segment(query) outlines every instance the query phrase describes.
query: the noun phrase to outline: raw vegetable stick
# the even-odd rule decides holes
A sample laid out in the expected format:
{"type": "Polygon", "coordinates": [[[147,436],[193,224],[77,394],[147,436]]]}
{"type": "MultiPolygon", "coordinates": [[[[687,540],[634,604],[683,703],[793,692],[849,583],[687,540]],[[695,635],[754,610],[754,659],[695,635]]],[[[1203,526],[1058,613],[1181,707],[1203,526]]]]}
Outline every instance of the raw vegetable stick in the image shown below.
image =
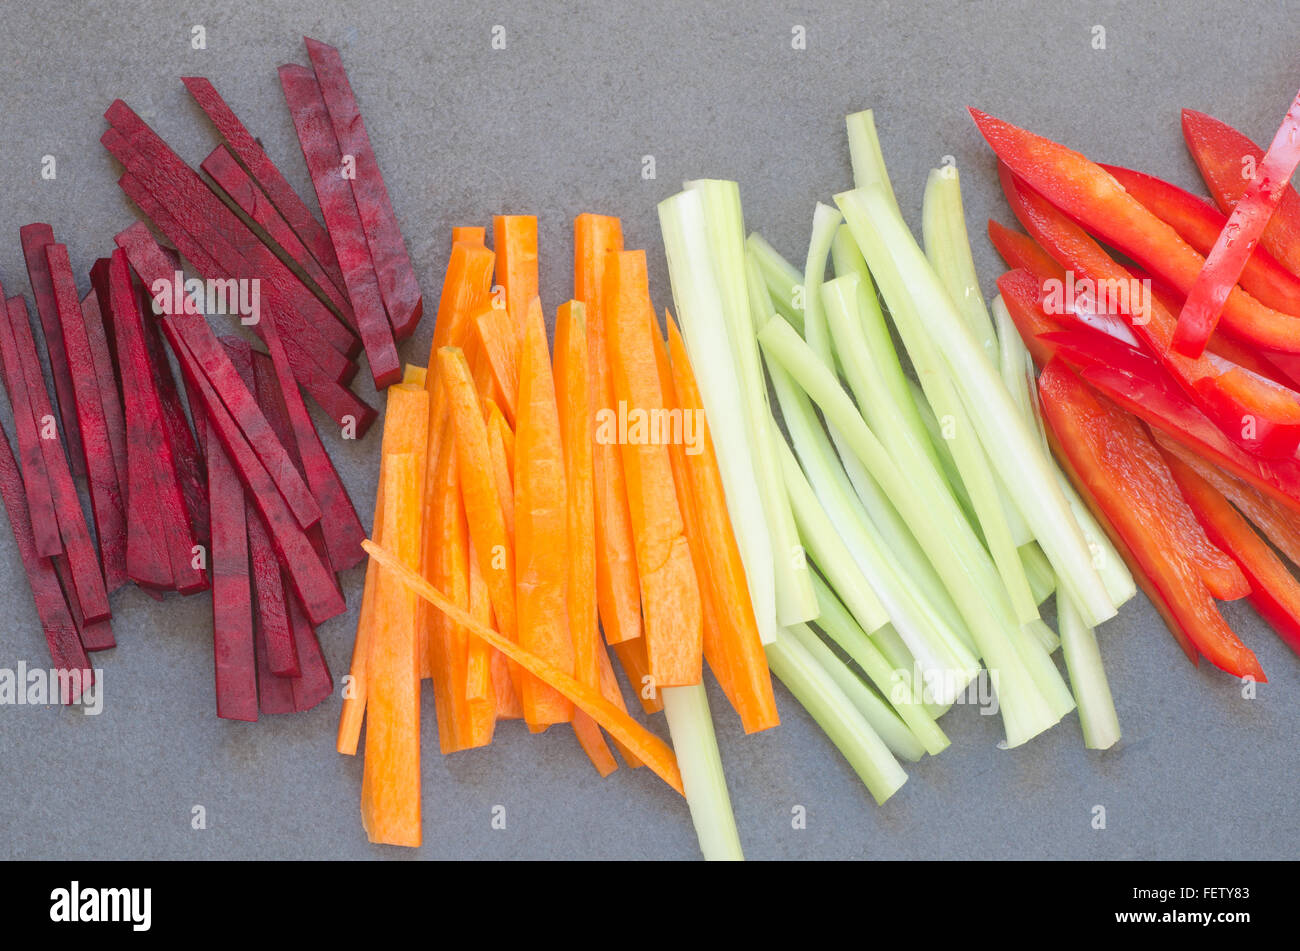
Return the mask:
{"type": "MultiPolygon", "coordinates": [[[[522,648],[571,676],[574,656],[566,599],[568,557],[567,494],[556,393],[540,304],[535,297],[529,306],[521,353],[518,416],[515,453],[515,573],[518,640],[522,648]]],[[[572,720],[573,706],[568,696],[536,678],[524,676],[520,685],[526,721],[531,728],[572,720]]]]}
{"type": "MultiPolygon", "coordinates": [[[[429,397],[422,386],[399,384],[388,389],[381,449],[381,470],[376,498],[374,535],[379,543],[383,543],[382,515],[386,501],[384,495],[384,459],[394,454],[410,454],[415,456],[422,486],[425,479],[429,397]]],[[[373,562],[368,562],[350,670],[351,682],[343,700],[336,747],[339,753],[355,755],[366,706],[367,690],[366,662],[375,624],[377,568],[373,562]]],[[[420,632],[419,640],[427,651],[427,642],[423,642],[424,632],[420,632]]],[[[423,524],[423,506],[419,513],[423,524]]]]}
{"type": "Polygon", "coordinates": [[[318,639],[314,630],[306,618],[299,603],[292,598],[287,598],[291,633],[294,638],[296,652],[300,658],[301,674],[295,678],[287,678],[292,688],[293,706],[294,712],[303,712],[313,708],[329,697],[333,690],[333,680],[318,639]]]}
{"type": "MultiPolygon", "coordinates": [[[[490,744],[495,728],[497,701],[491,666],[495,651],[488,645],[476,638],[470,637],[466,646],[465,696],[467,707],[468,746],[475,748],[490,744]]],[[[467,551],[469,612],[477,622],[485,626],[492,626],[493,614],[489,592],[477,560],[477,556],[471,537],[467,551]]]]}
{"type": "Polygon", "coordinates": [[[497,283],[504,288],[506,308],[515,325],[518,336],[521,340],[526,331],[528,317],[527,312],[533,299],[538,296],[538,242],[537,217],[529,215],[497,215],[493,221],[493,239],[497,262],[497,283]]]}
{"type": "MultiPolygon", "coordinates": [[[[605,645],[601,642],[598,646],[598,657],[600,688],[601,695],[623,713],[627,713],[627,707],[611,661],[605,645]]],[[[644,763],[635,754],[616,738],[611,737],[611,741],[630,769],[640,768],[644,763]]]]}
{"type": "MultiPolygon", "coordinates": [[[[645,621],[645,634],[650,671],[658,688],[699,684],[702,667],[702,617],[699,590],[688,541],[685,536],[667,446],[650,443],[650,438],[634,442],[631,434],[621,447],[645,621]]],[[[664,406],[654,354],[655,317],[650,302],[644,251],[610,253],[606,266],[608,274],[605,316],[610,365],[619,402],[648,416],[664,406]]]]}
{"type": "Polygon", "coordinates": [[[513,434],[500,408],[492,401],[488,406],[487,423],[488,427],[489,449],[493,471],[507,536],[514,537],[514,513],[512,463],[513,451],[513,434]]]}
{"type": "Polygon", "coordinates": [[[119,538],[116,542],[111,534],[96,529],[105,570],[106,584],[110,593],[126,581],[126,527],[125,523],[127,478],[124,417],[112,361],[112,351],[106,335],[97,293],[93,289],[81,301],[83,321],[95,371],[95,383],[99,392],[111,464],[122,513],[119,538]]]}
{"type": "MultiPolygon", "coordinates": [[[[421,841],[419,682],[416,653],[416,597],[387,566],[381,566],[376,583],[376,624],[369,647],[367,674],[369,681],[367,731],[361,795],[362,821],[371,842],[418,847],[421,841]]],[[[398,564],[410,570],[418,567],[420,555],[420,520],[421,490],[418,460],[413,453],[391,453],[386,460],[382,531],[398,564]]]]}
{"type": "Polygon", "coordinates": [[[461,625],[473,636],[483,639],[528,673],[568,698],[640,759],[676,791],[682,792],[681,775],[671,748],[594,690],[580,683],[562,669],[478,623],[463,609],[405,565],[388,550],[368,540],[363,543],[365,550],[402,583],[431,605],[461,625]]]}
{"type": "Polygon", "coordinates": [[[626,675],[631,682],[645,713],[654,714],[663,711],[662,696],[656,688],[654,681],[650,674],[644,638],[639,638],[610,646],[618,657],[626,675]]]}
{"type": "Polygon", "coordinates": [[[462,243],[477,246],[485,246],[486,228],[479,226],[455,226],[452,230],[452,244],[462,243]]]}
{"type": "Polygon", "coordinates": [[[499,309],[489,307],[481,311],[474,319],[474,328],[483,353],[490,367],[495,388],[500,397],[501,406],[510,422],[514,425],[518,391],[518,336],[507,312],[499,309]]]}
{"type": "MultiPolygon", "coordinates": [[[[641,637],[641,607],[633,538],[621,452],[615,443],[598,439],[593,418],[593,471],[595,500],[598,609],[606,642],[611,645],[641,637]]],[[[623,250],[621,224],[617,218],[583,213],[575,221],[575,297],[586,305],[591,395],[593,414],[614,412],[616,403],[607,352],[604,306],[605,266],[608,252],[623,250]]]]}

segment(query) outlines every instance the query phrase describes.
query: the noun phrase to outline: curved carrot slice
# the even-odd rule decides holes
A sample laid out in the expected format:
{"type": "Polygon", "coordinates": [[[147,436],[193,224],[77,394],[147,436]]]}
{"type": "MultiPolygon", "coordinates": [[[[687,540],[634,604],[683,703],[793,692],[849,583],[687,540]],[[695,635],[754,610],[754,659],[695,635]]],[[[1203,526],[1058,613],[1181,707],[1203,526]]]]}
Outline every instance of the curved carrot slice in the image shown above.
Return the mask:
{"type": "Polygon", "coordinates": [[[403,565],[399,557],[367,539],[363,544],[365,550],[406,587],[475,636],[485,641],[528,673],[568,699],[629,749],[677,792],[682,793],[681,776],[674,753],[668,745],[604,698],[600,692],[584,685],[560,668],[476,621],[465,611],[413,571],[403,565]]]}
{"type": "Polygon", "coordinates": [[[528,308],[539,293],[538,270],[538,233],[536,215],[499,215],[494,217],[493,226],[494,247],[497,258],[497,283],[504,287],[507,311],[515,324],[517,336],[522,339],[526,328],[528,308]]]}

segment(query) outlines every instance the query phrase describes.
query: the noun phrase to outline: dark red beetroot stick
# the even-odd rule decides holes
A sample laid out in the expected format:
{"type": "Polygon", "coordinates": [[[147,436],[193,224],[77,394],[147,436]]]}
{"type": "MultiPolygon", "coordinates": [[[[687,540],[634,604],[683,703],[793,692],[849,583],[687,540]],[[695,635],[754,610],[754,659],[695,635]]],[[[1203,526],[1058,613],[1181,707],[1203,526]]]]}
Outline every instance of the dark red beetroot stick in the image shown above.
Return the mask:
{"type": "MultiPolygon", "coordinates": [[[[63,445],[55,434],[40,440],[42,452],[59,530],[71,570],[72,582],[86,619],[91,622],[107,619],[111,614],[101,566],[73,480],[63,445]]],[[[39,421],[55,419],[42,375],[33,335],[22,298],[15,298],[17,305],[8,307],[11,328],[16,345],[18,361],[23,369],[27,385],[29,405],[34,418],[39,421]]]]}
{"type": "Polygon", "coordinates": [[[351,329],[355,330],[355,317],[345,291],[337,287],[310,253],[271,201],[244,169],[226,146],[217,146],[199,166],[208,174],[217,188],[218,195],[240,213],[241,217],[266,245],[280,257],[320,299],[334,310],[351,329]]]}
{"type": "Polygon", "coordinates": [[[3,361],[6,388],[13,412],[21,459],[27,510],[30,512],[36,550],[43,557],[51,557],[63,551],[63,543],[59,532],[52,492],[41,443],[41,422],[34,413],[22,362],[19,357],[12,326],[15,320],[27,321],[25,302],[21,295],[8,299],[4,312],[0,314],[0,357],[3,361]]]}
{"type": "Polygon", "coordinates": [[[340,263],[376,387],[381,389],[401,379],[401,367],[358,209],[350,186],[342,174],[341,156],[320,91],[311,70],[297,65],[286,65],[279,68],[281,84],[324,217],[340,263]]]}
{"type": "Polygon", "coordinates": [[[51,373],[55,386],[55,394],[63,430],[68,442],[69,465],[73,474],[82,479],[87,474],[82,451],[71,376],[63,341],[44,247],[55,242],[51,226],[44,223],[32,223],[20,229],[20,237],[29,278],[46,341],[51,373]]]}
{"type": "MultiPolygon", "coordinates": [[[[273,547],[250,500],[246,501],[249,543],[252,559],[253,579],[257,597],[257,619],[266,647],[267,661],[273,674],[283,677],[297,677],[300,672],[298,657],[289,624],[282,577],[273,547]]],[[[245,340],[231,336],[223,336],[220,341],[229,354],[232,362],[249,389],[258,393],[253,352],[245,340]]],[[[274,413],[268,411],[268,416],[274,420],[274,413]]]]}
{"type": "Polygon", "coordinates": [[[71,678],[69,682],[59,681],[66,691],[61,691],[60,702],[71,703],[78,699],[82,688],[93,683],[93,675],[51,561],[39,555],[35,547],[31,521],[26,504],[23,482],[6,433],[0,427],[0,492],[28,580],[55,670],[81,671],[80,678],[71,678]]]}
{"type": "MultiPolygon", "coordinates": [[[[212,569],[213,637],[216,706],[218,718],[256,721],[258,714],[257,683],[252,591],[249,573],[249,540],[244,489],[239,476],[217,439],[205,439],[212,538],[211,565],[212,569]]],[[[200,415],[195,428],[202,428],[207,424],[200,415]]]]}
{"type": "Polygon", "coordinates": [[[422,297],[402,234],[351,86],[337,48],[306,37],[305,43],[341,154],[353,156],[356,173],[350,182],[385,307],[396,339],[402,341],[413,333],[423,313],[422,297]]]}
{"type": "Polygon", "coordinates": [[[191,95],[216,127],[219,133],[294,231],[340,292],[345,291],[346,287],[329,235],[271,160],[207,79],[200,77],[183,77],[182,81],[191,95]]]}
{"type": "Polygon", "coordinates": [[[73,384],[73,395],[87,471],[92,514],[100,549],[106,588],[110,593],[126,583],[125,558],[126,536],[125,505],[119,485],[99,384],[98,376],[66,245],[55,243],[44,246],[67,361],[73,384]]]}
{"type": "MultiPolygon", "coordinates": [[[[125,498],[127,471],[125,441],[125,425],[122,402],[113,361],[113,350],[105,323],[97,289],[92,289],[81,301],[83,320],[94,364],[114,466],[120,491],[125,498]]],[[[107,267],[108,259],[101,259],[107,267]]]]}
{"type": "Polygon", "coordinates": [[[84,649],[88,652],[103,650],[116,646],[110,618],[106,618],[96,621],[87,621],[76,594],[71,568],[67,556],[61,553],[52,559],[56,574],[60,581],[68,608],[84,649]]]}
{"type": "Polygon", "coordinates": [[[315,632],[297,603],[289,599],[289,617],[301,666],[301,675],[288,681],[292,686],[294,710],[300,712],[313,708],[329,696],[333,688],[333,680],[315,632]]]}
{"type": "MultiPolygon", "coordinates": [[[[141,538],[142,552],[154,552],[168,563],[175,589],[184,595],[208,587],[205,570],[195,567],[195,544],[158,392],[147,353],[143,324],[125,252],[118,249],[112,255],[109,276],[119,363],[127,390],[128,464],[133,471],[128,496],[128,564],[130,564],[132,535],[150,534],[155,540],[147,547],[141,538]],[[145,490],[152,483],[152,491],[137,503],[137,486],[145,490]],[[135,529],[137,515],[146,519],[147,528],[135,529]],[[148,514],[147,509],[157,509],[157,515],[148,514]]],[[[162,572],[156,567],[152,570],[161,577],[162,572]]]]}
{"type": "MultiPolygon", "coordinates": [[[[258,676],[258,690],[261,713],[271,715],[287,714],[296,712],[294,704],[293,678],[281,677],[274,674],[270,667],[264,628],[259,624],[257,628],[255,645],[258,676]]],[[[284,601],[293,602],[292,596],[285,596],[284,601]]]]}

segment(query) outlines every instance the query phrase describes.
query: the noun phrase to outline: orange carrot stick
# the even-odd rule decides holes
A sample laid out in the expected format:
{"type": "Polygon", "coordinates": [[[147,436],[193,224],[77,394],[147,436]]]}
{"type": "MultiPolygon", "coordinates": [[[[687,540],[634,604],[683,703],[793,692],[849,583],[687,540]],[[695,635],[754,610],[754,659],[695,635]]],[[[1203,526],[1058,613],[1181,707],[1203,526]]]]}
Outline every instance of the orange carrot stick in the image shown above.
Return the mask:
{"type": "Polygon", "coordinates": [[[484,227],[474,226],[455,226],[452,230],[452,239],[453,245],[460,243],[476,246],[485,246],[486,231],[484,227]]]}
{"type": "MultiPolygon", "coordinates": [[[[381,448],[381,470],[375,509],[375,537],[382,543],[382,517],[385,505],[384,486],[384,458],[394,454],[410,454],[415,455],[418,475],[423,486],[428,422],[428,396],[422,387],[403,383],[387,389],[387,406],[381,448]]],[[[350,670],[351,683],[345,691],[336,745],[338,752],[355,756],[365,711],[367,690],[366,669],[369,647],[375,621],[376,568],[367,564],[363,594],[350,670]]],[[[416,519],[419,524],[421,512],[417,510],[416,519]]]]}
{"type": "Polygon", "coordinates": [[[487,421],[489,444],[492,468],[507,535],[513,538],[514,532],[513,478],[512,473],[513,435],[500,409],[494,402],[488,402],[487,421]]]}
{"type": "Polygon", "coordinates": [[[616,398],[627,408],[627,434],[619,434],[632,522],[650,671],[658,688],[696,684],[702,676],[702,612],[699,588],[678,502],[665,434],[652,431],[665,425],[664,402],[654,355],[656,322],[650,301],[644,251],[611,252],[607,264],[606,333],[616,398]]]}
{"type": "Polygon", "coordinates": [[[722,677],[718,678],[748,733],[774,726],[779,722],[767,660],[759,635],[740,554],[728,513],[714,446],[707,427],[699,389],[680,334],[671,314],[666,314],[670,360],[676,398],[685,418],[689,412],[698,423],[699,453],[684,453],[697,520],[699,537],[708,541],[704,548],[707,561],[712,604],[715,610],[720,649],[710,652],[707,641],[705,647],[711,668],[729,670],[730,691],[722,677]]]}
{"type": "Polygon", "coordinates": [[[528,307],[539,292],[538,269],[538,242],[537,217],[529,215],[497,215],[493,222],[494,246],[497,257],[497,283],[504,288],[506,307],[515,325],[517,336],[522,339],[526,327],[528,307]]]}
{"type": "MultiPolygon", "coordinates": [[[[491,742],[496,718],[496,702],[492,680],[491,666],[492,648],[477,638],[470,637],[467,647],[465,697],[468,707],[468,725],[470,746],[475,748],[487,745],[491,742]]],[[[491,627],[493,617],[490,596],[485,580],[480,570],[471,535],[468,553],[469,579],[469,611],[478,623],[491,627]]]]}
{"type": "Polygon", "coordinates": [[[603,737],[599,725],[588,715],[579,710],[575,710],[572,717],[572,726],[580,745],[602,778],[606,777],[618,769],[618,764],[603,737]]]}
{"type": "Polygon", "coordinates": [[[641,637],[641,607],[634,546],[622,458],[615,441],[603,437],[598,425],[602,417],[614,414],[616,404],[607,353],[604,308],[605,263],[608,252],[624,249],[619,219],[583,213],[575,221],[575,297],[586,305],[590,377],[589,394],[592,402],[593,474],[594,479],[598,608],[605,639],[611,645],[641,637]]]}
{"type": "MultiPolygon", "coordinates": [[[[600,691],[606,700],[626,714],[627,707],[604,643],[597,643],[597,653],[600,691]]],[[[635,769],[645,765],[630,750],[615,738],[611,738],[614,745],[629,767],[635,769]]]]}
{"type": "Polygon", "coordinates": [[[502,397],[501,406],[510,422],[514,425],[518,390],[518,353],[519,339],[508,312],[490,307],[482,310],[473,318],[477,339],[488,362],[495,387],[502,397]]]}
{"type": "Polygon", "coordinates": [[[416,573],[405,567],[393,553],[368,539],[362,543],[365,550],[421,598],[462,626],[472,635],[484,640],[532,676],[567,698],[631,751],[676,791],[682,792],[681,776],[672,748],[604,698],[601,693],[582,684],[561,668],[475,621],[470,615],[416,573]]]}
{"type": "Polygon", "coordinates": [[[654,714],[663,711],[662,699],[651,676],[643,637],[636,639],[611,646],[618,657],[626,675],[636,691],[645,714],[654,714]]]}
{"type": "MultiPolygon", "coordinates": [[[[362,821],[371,842],[418,847],[421,843],[420,741],[419,691],[416,651],[416,596],[384,565],[376,574],[376,621],[367,662],[369,689],[367,703],[369,711],[361,794],[362,821]]],[[[395,565],[409,572],[418,565],[420,540],[419,520],[420,488],[417,456],[411,453],[395,453],[387,456],[382,531],[390,546],[395,565]]]]}
{"type": "MultiPolygon", "coordinates": [[[[529,309],[521,353],[515,475],[515,549],[518,639],[522,647],[570,675],[575,665],[566,601],[568,552],[567,493],[556,393],[540,304],[535,298],[529,309]]],[[[572,703],[561,693],[533,677],[524,677],[521,685],[525,719],[531,728],[572,720],[572,703]]]]}

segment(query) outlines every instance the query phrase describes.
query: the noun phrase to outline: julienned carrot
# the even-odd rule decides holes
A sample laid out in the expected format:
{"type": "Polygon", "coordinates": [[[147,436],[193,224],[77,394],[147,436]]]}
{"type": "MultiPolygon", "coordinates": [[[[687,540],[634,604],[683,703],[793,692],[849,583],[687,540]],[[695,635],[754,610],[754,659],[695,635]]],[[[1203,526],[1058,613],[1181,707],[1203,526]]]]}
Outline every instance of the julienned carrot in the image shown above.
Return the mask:
{"type": "Polygon", "coordinates": [[[681,336],[671,314],[666,314],[671,369],[675,397],[685,420],[690,413],[697,422],[698,453],[682,453],[701,537],[708,541],[704,546],[711,603],[715,611],[719,634],[718,651],[712,651],[706,638],[705,653],[711,667],[728,669],[731,689],[720,680],[747,733],[779,724],[769,669],[753,612],[742,560],[728,513],[716,455],[703,410],[700,392],[681,336]]]}
{"type": "Polygon", "coordinates": [[[513,433],[500,408],[493,402],[488,402],[487,423],[492,468],[505,525],[507,536],[514,538],[513,468],[513,433]]]}
{"type": "MultiPolygon", "coordinates": [[[[491,743],[497,717],[495,692],[492,677],[492,659],[497,653],[481,640],[471,637],[468,641],[466,655],[465,697],[467,705],[468,744],[472,749],[491,743]]],[[[468,581],[469,613],[481,625],[492,626],[493,612],[486,580],[479,569],[476,552],[471,537],[467,559],[469,574],[468,581]]]]}
{"type": "Polygon", "coordinates": [[[658,688],[699,683],[702,670],[702,613],[699,588],[678,502],[668,449],[663,443],[672,433],[654,432],[665,427],[664,401],[653,349],[657,327],[650,299],[644,251],[611,252],[606,266],[608,274],[605,315],[609,360],[619,405],[628,407],[628,430],[625,438],[620,437],[645,623],[645,639],[651,673],[658,688]]]}
{"type": "Polygon", "coordinates": [[[618,764],[603,737],[599,726],[594,719],[580,710],[574,710],[572,724],[576,736],[580,745],[601,777],[605,778],[617,770],[618,764]]]}
{"type": "Polygon", "coordinates": [[[490,367],[494,385],[501,397],[501,406],[511,423],[514,424],[518,392],[518,356],[519,338],[507,311],[489,307],[480,311],[473,319],[475,331],[477,338],[490,367]]]}
{"type": "MultiPolygon", "coordinates": [[[[419,680],[416,653],[416,597],[387,564],[379,570],[376,585],[376,621],[367,662],[369,716],[362,784],[361,808],[363,825],[371,842],[418,847],[421,840],[419,680]]],[[[418,567],[420,552],[420,527],[421,487],[418,458],[412,453],[393,453],[386,458],[382,531],[398,565],[410,571],[418,567]]]]}
{"type": "MultiPolygon", "coordinates": [[[[412,454],[415,458],[422,487],[425,479],[429,397],[422,386],[403,383],[387,389],[387,404],[381,448],[381,470],[375,505],[375,538],[383,544],[382,516],[386,502],[384,472],[385,459],[395,454],[412,454]]],[[[355,755],[367,699],[367,674],[366,665],[376,617],[377,569],[372,561],[367,567],[350,671],[351,680],[344,697],[337,739],[338,752],[355,755]]],[[[415,515],[421,521],[422,507],[415,515]]]]}
{"type": "MultiPolygon", "coordinates": [[[[641,637],[641,608],[633,539],[621,453],[616,443],[599,441],[593,424],[593,470],[594,474],[598,609],[605,639],[611,645],[641,637]]],[[[603,305],[607,253],[624,249],[620,219],[584,213],[575,220],[575,298],[586,304],[590,387],[593,415],[614,413],[616,402],[608,363],[603,305]]]]}
{"type": "Polygon", "coordinates": [[[645,714],[654,714],[663,711],[662,697],[655,686],[653,678],[650,674],[644,638],[639,638],[610,646],[617,655],[626,675],[633,685],[645,714]]]}
{"type": "Polygon", "coordinates": [[[676,791],[682,792],[681,777],[674,754],[669,746],[603,697],[599,691],[586,687],[561,668],[475,621],[468,613],[414,572],[403,565],[399,557],[368,540],[363,543],[365,550],[399,581],[472,635],[485,641],[525,671],[568,699],[628,748],[676,791]]]}
{"type": "MultiPolygon", "coordinates": [[[[568,548],[567,495],[564,461],[555,386],[540,307],[530,306],[521,349],[519,402],[515,452],[515,572],[518,639],[521,646],[569,675],[574,669],[574,653],[566,601],[568,548]]],[[[573,705],[565,695],[533,677],[524,677],[520,685],[526,720],[531,728],[572,720],[573,705]]]]}
{"type": "Polygon", "coordinates": [[[506,307],[515,324],[517,334],[522,340],[527,326],[527,311],[533,299],[538,296],[538,244],[537,217],[529,215],[497,215],[493,221],[493,239],[497,262],[497,283],[504,288],[506,307]]]}
{"type": "Polygon", "coordinates": [[[459,243],[477,246],[485,246],[486,232],[485,228],[480,226],[455,226],[452,230],[452,239],[453,245],[459,243]]]}
{"type": "MultiPolygon", "coordinates": [[[[627,706],[606,647],[603,643],[597,645],[598,651],[597,655],[601,695],[623,713],[627,713],[627,706]]],[[[611,737],[611,741],[628,766],[633,769],[639,768],[645,764],[617,738],[611,737]]]]}

